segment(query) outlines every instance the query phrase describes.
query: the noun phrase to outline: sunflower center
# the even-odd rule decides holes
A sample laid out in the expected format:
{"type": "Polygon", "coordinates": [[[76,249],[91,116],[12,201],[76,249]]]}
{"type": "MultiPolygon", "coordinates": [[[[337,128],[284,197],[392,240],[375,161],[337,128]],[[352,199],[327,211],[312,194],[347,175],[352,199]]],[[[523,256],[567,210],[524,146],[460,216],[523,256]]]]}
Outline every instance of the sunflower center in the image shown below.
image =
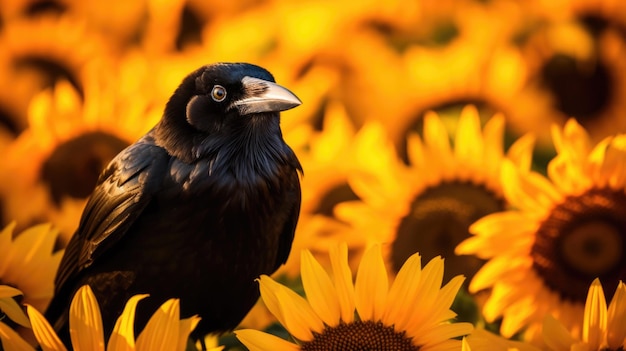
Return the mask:
{"type": "Polygon", "coordinates": [[[45,15],[50,14],[54,14],[59,15],[67,11],[67,5],[63,3],[58,1],[48,0],[40,0],[38,1],[34,1],[27,6],[24,10],[24,13],[28,16],[45,15]]]}
{"type": "Polygon", "coordinates": [[[359,200],[359,198],[352,189],[347,183],[344,182],[328,190],[321,199],[317,207],[314,212],[315,214],[319,214],[330,217],[334,217],[333,209],[336,205],[342,202],[348,201],[359,200]]]}
{"type": "Polygon", "coordinates": [[[346,351],[417,351],[421,348],[413,344],[411,338],[407,337],[405,332],[396,332],[393,327],[387,326],[381,322],[367,321],[356,321],[351,323],[342,323],[333,327],[326,327],[321,334],[314,333],[313,340],[303,343],[300,348],[303,351],[333,351],[337,350],[346,351]]]}
{"type": "Polygon", "coordinates": [[[202,32],[205,22],[189,5],[185,5],[181,14],[181,23],[178,35],[176,39],[176,46],[177,50],[182,51],[187,47],[196,44],[200,44],[202,41],[202,32]]]}
{"type": "Polygon", "coordinates": [[[408,257],[418,251],[425,261],[441,254],[446,260],[446,270],[444,280],[448,280],[452,277],[461,274],[470,277],[478,270],[484,261],[478,259],[472,256],[456,256],[453,251],[459,243],[470,235],[468,231],[469,226],[478,219],[488,214],[503,210],[505,205],[504,200],[494,192],[484,186],[468,182],[460,182],[456,181],[442,183],[427,189],[416,198],[411,205],[411,211],[401,220],[397,229],[396,238],[392,245],[392,264],[397,273],[408,257]]]}
{"type": "Polygon", "coordinates": [[[129,144],[113,135],[102,132],[90,132],[79,136],[59,145],[44,163],[41,172],[41,176],[44,182],[48,184],[53,199],[58,204],[64,195],[76,198],[85,198],[92,192],[100,173],[112,158],[129,144]]]}
{"type": "Polygon", "coordinates": [[[23,129],[23,127],[19,125],[19,119],[11,113],[7,109],[0,106],[0,128],[6,129],[11,135],[16,137],[23,129]]]}
{"type": "Polygon", "coordinates": [[[60,62],[56,62],[52,58],[32,55],[17,58],[13,65],[17,71],[34,69],[35,71],[43,73],[46,80],[44,83],[46,87],[53,87],[56,82],[60,80],[66,80],[74,87],[81,97],[83,97],[83,92],[82,85],[79,78],[77,76],[72,70],[60,62]]]}
{"type": "Polygon", "coordinates": [[[612,78],[605,64],[600,60],[596,63],[584,63],[565,55],[558,54],[552,57],[542,68],[542,74],[543,84],[553,93],[556,100],[556,106],[564,115],[574,116],[584,125],[586,121],[591,119],[608,106],[612,98],[612,78]]]}
{"type": "Polygon", "coordinates": [[[607,188],[589,190],[582,195],[567,197],[563,203],[556,206],[545,221],[540,225],[531,253],[534,268],[550,287],[564,298],[584,303],[590,282],[597,277],[610,288],[606,289],[607,294],[612,294],[619,280],[626,280],[626,219],[624,215],[626,208],[626,194],[622,191],[617,191],[607,188]]]}

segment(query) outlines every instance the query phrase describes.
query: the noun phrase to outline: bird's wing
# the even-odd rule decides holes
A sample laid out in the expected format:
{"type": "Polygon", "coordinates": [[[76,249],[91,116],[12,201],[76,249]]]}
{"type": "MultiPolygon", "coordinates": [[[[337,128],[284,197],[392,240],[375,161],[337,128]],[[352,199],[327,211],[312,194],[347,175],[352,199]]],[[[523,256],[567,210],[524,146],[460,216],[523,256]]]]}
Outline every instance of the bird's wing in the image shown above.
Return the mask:
{"type": "MultiPolygon", "coordinates": [[[[290,253],[300,212],[301,202],[301,191],[298,174],[294,172],[291,179],[291,187],[293,191],[292,197],[290,197],[290,205],[287,210],[288,212],[287,219],[281,233],[277,255],[277,261],[275,265],[274,270],[278,269],[283,264],[287,261],[290,253]]],[[[299,168],[300,172],[301,168],[299,168]]]]}
{"type": "Polygon", "coordinates": [[[122,238],[129,228],[139,216],[148,204],[159,185],[164,171],[167,166],[169,157],[163,149],[155,145],[150,137],[145,138],[130,146],[113,159],[101,175],[96,186],[87,203],[82,215],[78,229],[70,241],[61,262],[55,281],[55,292],[59,292],[70,279],[78,274],[122,238]]]}

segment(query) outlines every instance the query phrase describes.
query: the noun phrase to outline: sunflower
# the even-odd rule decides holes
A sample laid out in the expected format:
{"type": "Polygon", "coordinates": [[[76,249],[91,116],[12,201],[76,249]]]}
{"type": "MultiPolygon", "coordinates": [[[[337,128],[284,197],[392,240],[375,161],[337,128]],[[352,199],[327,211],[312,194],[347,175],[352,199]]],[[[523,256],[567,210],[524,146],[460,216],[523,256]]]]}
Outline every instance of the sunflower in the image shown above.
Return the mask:
{"type": "MultiPolygon", "coordinates": [[[[489,6],[472,2],[442,1],[444,7],[453,2],[462,4],[458,10],[438,12],[426,5],[423,14],[415,22],[423,23],[435,20],[431,26],[437,31],[439,21],[452,26],[452,37],[444,40],[440,46],[419,42],[420,33],[402,33],[408,29],[395,28],[392,21],[387,25],[383,24],[383,41],[406,40],[394,53],[398,56],[387,59],[381,74],[360,87],[359,93],[364,90],[370,93],[370,98],[364,98],[365,102],[372,101],[371,105],[359,111],[365,120],[376,120],[385,124],[401,155],[406,156],[406,140],[408,135],[418,129],[425,112],[432,110],[439,112],[451,106],[461,107],[467,104],[475,104],[488,115],[497,111],[502,112],[508,117],[513,111],[510,100],[523,86],[526,76],[526,70],[521,54],[512,46],[502,42],[502,32],[511,32],[511,17],[520,17],[515,8],[509,9],[504,6],[489,6]],[[406,39],[396,39],[403,35],[406,39]],[[390,33],[384,33],[389,27],[390,33]]],[[[356,60],[360,59],[366,68],[369,55],[358,54],[356,60]]],[[[381,25],[374,22],[374,32],[381,25]]],[[[407,28],[423,27],[413,25],[407,28]]],[[[391,47],[398,46],[392,43],[391,47]]]]}
{"type": "Polygon", "coordinates": [[[626,64],[623,59],[626,52],[626,7],[622,1],[604,1],[573,0],[569,1],[530,1],[525,4],[535,13],[539,13],[538,25],[520,44],[528,70],[528,81],[515,99],[519,112],[514,124],[520,128],[539,131],[548,138],[551,123],[564,124],[568,118],[574,117],[586,128],[594,141],[598,141],[616,132],[626,132],[626,64]]]}
{"type": "Polygon", "coordinates": [[[550,315],[546,316],[543,325],[543,334],[544,340],[549,349],[556,351],[584,350],[593,351],[624,350],[626,346],[626,286],[620,281],[607,309],[605,294],[597,277],[591,284],[586,300],[582,333],[582,337],[577,338],[573,337],[566,327],[550,315]]]}
{"type": "Polygon", "coordinates": [[[452,339],[470,333],[473,327],[468,323],[449,323],[456,314],[448,309],[464,279],[458,275],[441,288],[444,267],[442,258],[434,258],[422,270],[420,254],[411,255],[390,287],[379,245],[372,246],[365,253],[359,267],[354,285],[348,263],[346,244],[330,248],[333,277],[329,276],[308,250],[303,250],[301,274],[307,300],[267,276],[263,276],[259,279],[262,298],[272,312],[295,339],[295,344],[269,334],[249,329],[235,331],[238,339],[252,351],[277,350],[359,350],[366,349],[389,350],[445,350],[460,346],[460,341],[452,339]]]}
{"type": "Polygon", "coordinates": [[[15,218],[18,222],[26,224],[34,222],[58,220],[55,224],[61,226],[62,241],[66,242],[77,226],[80,209],[95,185],[99,173],[116,154],[150,129],[159,120],[161,111],[149,98],[149,94],[139,89],[141,85],[131,82],[131,75],[101,83],[97,77],[92,77],[85,89],[83,103],[78,91],[66,81],[59,81],[54,88],[39,93],[32,101],[29,111],[29,126],[7,150],[0,174],[1,180],[0,190],[4,196],[4,210],[7,218],[15,218]]]}
{"type": "Polygon", "coordinates": [[[626,225],[623,214],[626,207],[626,135],[619,135],[605,139],[594,147],[587,132],[574,120],[570,118],[562,130],[555,126],[552,131],[554,143],[558,154],[548,165],[548,178],[537,173],[520,171],[509,162],[503,163],[502,178],[506,199],[517,209],[490,214],[471,225],[470,230],[473,235],[456,248],[456,254],[472,254],[479,258],[489,260],[474,277],[469,286],[470,291],[474,292],[491,287],[492,292],[482,310],[486,319],[492,322],[502,316],[501,334],[508,338],[527,325],[527,337],[535,339],[544,315],[550,313],[560,319],[572,330],[579,330],[587,288],[594,278],[598,277],[613,289],[626,276],[626,225]]]}
{"type": "MultiPolygon", "coordinates": [[[[486,214],[503,210],[507,206],[498,174],[504,158],[503,145],[504,116],[495,114],[481,129],[477,108],[469,106],[462,111],[456,131],[454,150],[450,145],[448,133],[442,119],[435,113],[428,113],[424,119],[424,139],[415,134],[408,139],[410,167],[396,157],[389,159],[383,166],[371,167],[368,172],[354,173],[349,178],[349,183],[361,200],[340,204],[335,208],[337,217],[351,225],[355,231],[362,233],[364,242],[373,241],[388,243],[384,248],[384,257],[391,271],[398,272],[404,261],[415,252],[420,252],[427,260],[441,254],[447,259],[446,279],[459,273],[471,277],[483,262],[473,258],[469,260],[454,254],[454,247],[469,235],[468,228],[471,223],[486,214]]],[[[532,139],[528,136],[518,140],[509,150],[508,156],[516,160],[522,169],[529,169],[532,139]]],[[[391,146],[380,145],[372,149],[383,150],[391,146]]]]}
{"type": "Polygon", "coordinates": [[[2,60],[2,67],[11,83],[17,82],[19,87],[23,90],[29,86],[21,81],[27,81],[36,90],[30,91],[29,98],[43,88],[53,86],[55,82],[61,79],[67,80],[78,89],[82,91],[90,66],[102,70],[109,70],[114,54],[106,40],[97,33],[90,30],[85,21],[68,16],[48,17],[29,19],[14,19],[4,23],[0,39],[3,49],[3,54],[8,58],[2,60]]]}
{"type": "MultiPolygon", "coordinates": [[[[171,299],[165,302],[153,315],[140,335],[135,340],[134,333],[134,319],[137,303],[149,295],[134,295],[127,303],[116,323],[112,334],[106,345],[106,350],[185,350],[188,342],[189,335],[200,320],[197,316],[186,319],[180,320],[180,305],[178,299],[171,299]]],[[[70,335],[73,348],[77,350],[105,350],[105,344],[103,336],[102,322],[98,303],[90,287],[86,285],[80,288],[74,297],[70,306],[70,335]]],[[[44,351],[63,351],[67,350],[48,322],[37,309],[27,304],[27,311],[34,334],[41,347],[44,351]]],[[[3,339],[8,350],[11,346],[18,350],[36,350],[17,338],[3,339]]],[[[215,348],[210,351],[217,351],[223,348],[215,348]]]]}

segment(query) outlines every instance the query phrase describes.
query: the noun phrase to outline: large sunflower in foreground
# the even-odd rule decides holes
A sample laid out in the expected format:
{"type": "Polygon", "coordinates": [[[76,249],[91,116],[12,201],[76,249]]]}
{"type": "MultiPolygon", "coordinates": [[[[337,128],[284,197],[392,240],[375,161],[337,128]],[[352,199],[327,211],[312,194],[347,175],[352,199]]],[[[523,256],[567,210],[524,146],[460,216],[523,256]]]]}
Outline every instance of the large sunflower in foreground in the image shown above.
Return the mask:
{"type": "MultiPolygon", "coordinates": [[[[457,274],[472,276],[480,266],[483,261],[456,256],[453,251],[457,244],[469,236],[468,227],[477,219],[487,214],[504,210],[507,205],[499,178],[499,172],[505,156],[503,142],[504,118],[501,114],[493,116],[482,129],[477,109],[469,105],[461,113],[454,138],[454,148],[450,144],[448,132],[443,120],[433,112],[424,117],[424,136],[412,135],[408,141],[409,167],[396,157],[382,166],[370,168],[367,172],[353,173],[349,179],[349,183],[361,200],[340,204],[336,209],[337,216],[351,225],[357,232],[362,233],[364,242],[373,241],[388,243],[384,248],[384,256],[392,271],[398,271],[406,259],[414,253],[419,252],[427,259],[440,255],[445,257],[448,269],[446,275],[447,279],[457,274]]],[[[522,169],[529,169],[531,156],[532,138],[526,137],[520,139],[509,149],[508,156],[516,160],[522,169]]],[[[383,150],[384,144],[377,147],[383,150]]]]}
{"type": "Polygon", "coordinates": [[[35,222],[54,220],[62,234],[62,241],[66,242],[77,226],[80,213],[85,200],[92,191],[100,172],[115,155],[150,129],[160,118],[161,108],[151,102],[145,92],[134,91],[128,86],[139,86],[123,80],[129,77],[100,82],[97,75],[88,80],[83,103],[75,88],[65,81],[58,82],[54,88],[38,94],[32,101],[29,111],[29,126],[7,149],[1,168],[0,176],[1,180],[0,190],[4,196],[3,209],[7,218],[13,218],[23,225],[35,222]]]}
{"type": "MultiPolygon", "coordinates": [[[[149,350],[161,350],[165,351],[180,350],[185,350],[188,343],[189,334],[193,331],[200,319],[196,316],[186,319],[180,320],[180,305],[178,299],[171,299],[165,302],[153,315],[142,332],[135,339],[134,332],[134,322],[135,312],[138,302],[149,295],[135,295],[127,303],[121,315],[116,322],[111,336],[106,345],[106,350],[112,351],[149,350]]],[[[70,334],[73,350],[105,350],[105,342],[99,305],[90,287],[86,285],[80,288],[74,297],[70,306],[70,334]]],[[[40,346],[43,351],[63,351],[67,350],[48,322],[37,309],[27,304],[27,311],[34,334],[40,346]]],[[[2,337],[3,346],[8,350],[35,350],[16,335],[7,333],[7,337],[2,337]]],[[[218,351],[222,348],[215,348],[210,351],[218,351]]]]}
{"type": "Polygon", "coordinates": [[[502,176],[506,198],[516,209],[487,215],[469,228],[473,236],[459,245],[455,251],[459,254],[472,254],[480,258],[489,260],[472,279],[469,288],[473,292],[492,287],[492,292],[483,308],[483,313],[489,322],[502,316],[501,333],[508,338],[528,325],[528,338],[535,338],[544,315],[551,313],[574,331],[579,330],[587,288],[594,278],[598,277],[612,290],[618,285],[618,281],[626,279],[626,221],[624,217],[626,206],[626,134],[608,138],[593,147],[589,136],[583,128],[572,119],[568,121],[563,130],[553,127],[553,139],[558,154],[548,165],[548,178],[534,172],[522,172],[509,163],[504,164],[502,176]]]}
{"type": "Polygon", "coordinates": [[[596,277],[590,286],[585,305],[582,335],[574,338],[565,326],[549,314],[543,322],[543,338],[548,348],[554,351],[576,351],[580,350],[591,351],[599,351],[622,350],[626,349],[626,286],[620,281],[608,307],[606,301],[605,295],[599,280],[596,277]]]}
{"type": "Polygon", "coordinates": [[[297,342],[292,343],[272,335],[249,329],[236,331],[237,338],[252,351],[283,350],[362,350],[367,349],[403,351],[434,350],[449,350],[460,347],[460,341],[452,339],[472,332],[472,325],[468,323],[449,323],[456,315],[449,308],[465,277],[457,276],[441,288],[444,266],[441,257],[433,259],[422,270],[420,257],[418,253],[409,258],[390,287],[379,244],[372,246],[364,254],[354,282],[348,265],[347,246],[331,247],[332,279],[307,249],[302,251],[302,280],[307,299],[264,275],[260,279],[261,296],[268,307],[297,342]]]}

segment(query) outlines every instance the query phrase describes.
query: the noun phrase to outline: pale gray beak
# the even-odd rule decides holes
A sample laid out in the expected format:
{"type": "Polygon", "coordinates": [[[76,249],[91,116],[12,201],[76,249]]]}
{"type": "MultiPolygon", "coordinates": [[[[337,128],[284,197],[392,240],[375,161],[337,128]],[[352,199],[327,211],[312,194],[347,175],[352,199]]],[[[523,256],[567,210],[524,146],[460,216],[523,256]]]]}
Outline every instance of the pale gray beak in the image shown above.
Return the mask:
{"type": "Polygon", "coordinates": [[[238,109],[240,114],[244,115],[256,113],[271,112],[278,112],[290,109],[300,105],[302,103],[299,98],[287,89],[275,83],[257,78],[247,76],[242,79],[242,83],[246,94],[242,99],[233,102],[231,106],[238,109]]]}

